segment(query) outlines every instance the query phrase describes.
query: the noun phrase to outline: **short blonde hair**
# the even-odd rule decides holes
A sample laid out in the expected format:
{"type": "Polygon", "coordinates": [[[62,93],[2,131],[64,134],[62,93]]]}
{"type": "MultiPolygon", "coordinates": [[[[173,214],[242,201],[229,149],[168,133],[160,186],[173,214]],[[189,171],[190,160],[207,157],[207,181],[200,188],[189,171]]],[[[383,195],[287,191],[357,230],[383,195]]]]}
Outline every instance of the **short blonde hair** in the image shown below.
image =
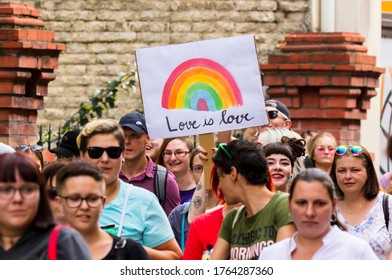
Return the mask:
{"type": "Polygon", "coordinates": [[[113,120],[107,119],[100,119],[98,120],[94,120],[86,124],[80,133],[77,138],[77,145],[80,151],[84,151],[87,147],[89,140],[94,136],[98,134],[113,134],[119,143],[120,147],[125,147],[125,138],[123,130],[120,125],[113,120]]]}

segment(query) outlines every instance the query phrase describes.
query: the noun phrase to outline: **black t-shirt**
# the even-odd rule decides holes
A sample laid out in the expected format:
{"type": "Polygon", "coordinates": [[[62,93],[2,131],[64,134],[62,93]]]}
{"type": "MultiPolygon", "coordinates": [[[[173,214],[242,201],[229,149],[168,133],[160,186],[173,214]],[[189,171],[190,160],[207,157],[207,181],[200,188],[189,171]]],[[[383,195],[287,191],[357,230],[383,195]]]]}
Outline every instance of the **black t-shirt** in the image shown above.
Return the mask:
{"type": "Polygon", "coordinates": [[[110,235],[113,239],[112,247],[109,253],[101,260],[148,260],[149,258],[145,250],[141,244],[131,239],[121,239],[116,236],[110,235]]]}
{"type": "MultiPolygon", "coordinates": [[[[54,227],[54,225],[43,228],[37,228],[35,227],[31,228],[7,251],[0,247],[0,260],[44,260],[48,259],[48,246],[51,233],[54,227]]],[[[70,227],[63,227],[59,233],[57,243],[57,259],[62,260],[80,260],[91,259],[91,254],[87,245],[80,234],[70,227]]]]}

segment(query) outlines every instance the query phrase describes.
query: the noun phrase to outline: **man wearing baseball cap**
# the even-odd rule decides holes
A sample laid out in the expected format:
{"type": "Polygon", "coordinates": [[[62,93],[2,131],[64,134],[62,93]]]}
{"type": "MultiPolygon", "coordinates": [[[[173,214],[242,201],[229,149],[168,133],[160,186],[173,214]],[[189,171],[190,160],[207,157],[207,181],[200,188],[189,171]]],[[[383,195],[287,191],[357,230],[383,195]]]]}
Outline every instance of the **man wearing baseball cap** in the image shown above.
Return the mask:
{"type": "Polygon", "coordinates": [[[290,113],[287,107],[283,103],[278,100],[274,99],[270,99],[265,101],[265,105],[270,122],[269,127],[282,127],[291,128],[291,124],[292,124],[290,117],[290,113]]]}
{"type": "Polygon", "coordinates": [[[167,216],[177,205],[180,205],[180,198],[178,185],[173,174],[165,169],[165,168],[154,163],[150,157],[146,155],[146,145],[151,141],[148,135],[147,129],[144,116],[140,113],[135,111],[125,115],[120,119],[119,124],[123,129],[125,136],[125,144],[124,155],[125,159],[119,177],[126,182],[150,191],[156,194],[167,216]],[[163,195],[159,195],[158,186],[159,183],[164,186],[162,189],[163,195]],[[162,176],[162,172],[164,175],[163,180],[160,180],[158,176],[162,176]]]}
{"type": "Polygon", "coordinates": [[[265,101],[265,106],[268,116],[269,124],[257,127],[251,127],[246,129],[244,133],[243,138],[248,140],[254,142],[258,140],[258,135],[263,131],[268,128],[276,128],[274,127],[291,129],[291,125],[292,123],[290,117],[290,113],[287,107],[283,103],[278,100],[274,99],[269,99],[265,101]]]}
{"type": "Polygon", "coordinates": [[[50,150],[48,150],[52,153],[56,153],[57,161],[66,161],[68,162],[80,157],[79,149],[78,149],[76,141],[78,135],[79,135],[80,131],[79,129],[75,129],[77,130],[68,131],[64,134],[61,140],[57,145],[57,147],[50,150]]]}

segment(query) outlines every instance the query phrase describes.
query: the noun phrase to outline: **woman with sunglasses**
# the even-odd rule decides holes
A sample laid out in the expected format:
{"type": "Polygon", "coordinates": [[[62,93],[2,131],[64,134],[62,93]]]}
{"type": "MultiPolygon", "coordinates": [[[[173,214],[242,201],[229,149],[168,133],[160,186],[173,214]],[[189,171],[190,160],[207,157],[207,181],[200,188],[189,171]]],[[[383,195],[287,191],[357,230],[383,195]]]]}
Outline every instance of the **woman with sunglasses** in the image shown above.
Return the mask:
{"type": "Polygon", "coordinates": [[[36,145],[25,144],[21,144],[23,145],[18,145],[15,150],[21,152],[23,152],[27,154],[33,158],[38,164],[40,168],[41,172],[43,170],[45,162],[44,159],[42,151],[43,151],[43,147],[39,145],[35,144],[36,145]]]}
{"type": "Polygon", "coordinates": [[[389,196],[389,221],[386,221],[383,208],[383,198],[390,195],[380,191],[376,173],[371,156],[367,150],[361,145],[351,145],[349,146],[337,146],[335,155],[330,174],[334,182],[336,188],[336,192],[339,199],[338,204],[338,217],[346,227],[348,232],[365,240],[370,244],[379,259],[386,259],[392,250],[392,198],[389,196]],[[389,223],[389,229],[385,226],[389,223]]]}
{"type": "MultiPolygon", "coordinates": [[[[0,155],[0,200],[0,259],[6,260],[27,259],[41,260],[48,259],[48,247],[49,241],[52,231],[55,227],[55,223],[46,198],[44,181],[36,163],[28,156],[22,153],[7,153],[0,155]]],[[[91,254],[86,244],[81,236],[73,229],[69,227],[64,227],[59,232],[57,244],[57,259],[72,259],[76,260],[87,259],[91,259],[91,254]]]]}
{"type": "Polygon", "coordinates": [[[223,193],[225,201],[229,204],[241,203],[245,206],[232,211],[225,216],[218,238],[210,259],[217,260],[227,259],[236,260],[257,260],[262,249],[273,244],[278,241],[291,236],[295,231],[295,227],[289,214],[288,201],[288,195],[279,191],[275,192],[268,188],[270,179],[267,162],[261,145],[252,143],[245,140],[234,140],[227,144],[220,143],[213,161],[216,166],[219,180],[219,190],[223,193]]]}
{"type": "Polygon", "coordinates": [[[328,173],[316,168],[311,168],[299,173],[294,179],[289,191],[289,202],[291,215],[297,228],[297,232],[292,236],[264,249],[261,253],[259,259],[262,260],[369,260],[378,259],[369,244],[363,240],[348,233],[344,232],[345,229],[336,217],[336,211],[337,201],[334,184],[328,173]]]}
{"type": "Polygon", "coordinates": [[[336,146],[337,146],[335,137],[331,134],[327,132],[319,132],[314,136],[309,139],[306,145],[309,157],[311,158],[315,167],[323,170],[328,173],[330,173],[331,168],[335,153],[336,146]]]}
{"type": "Polygon", "coordinates": [[[105,206],[99,220],[99,225],[107,230],[111,234],[121,237],[130,238],[141,243],[144,247],[148,254],[150,259],[180,259],[182,256],[181,250],[178,246],[166,215],[154,193],[139,187],[126,183],[119,178],[122,163],[124,159],[124,153],[125,137],[124,132],[121,126],[113,120],[101,119],[87,123],[77,138],[77,144],[81,153],[81,159],[85,160],[96,165],[104,175],[106,186],[105,192],[106,200],[105,206]]]}

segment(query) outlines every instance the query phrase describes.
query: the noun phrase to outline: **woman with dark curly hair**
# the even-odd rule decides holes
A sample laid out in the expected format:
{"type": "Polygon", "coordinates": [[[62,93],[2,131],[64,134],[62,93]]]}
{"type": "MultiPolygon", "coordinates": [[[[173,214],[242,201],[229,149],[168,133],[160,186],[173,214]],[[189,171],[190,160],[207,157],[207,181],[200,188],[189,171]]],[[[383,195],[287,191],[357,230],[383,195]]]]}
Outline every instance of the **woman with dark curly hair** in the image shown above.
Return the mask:
{"type": "Polygon", "coordinates": [[[305,155],[305,141],[302,139],[290,138],[286,136],[283,136],[280,142],[276,142],[268,144],[263,147],[266,158],[267,159],[268,167],[275,189],[283,192],[287,192],[288,190],[293,173],[294,164],[298,157],[305,155]]]}

